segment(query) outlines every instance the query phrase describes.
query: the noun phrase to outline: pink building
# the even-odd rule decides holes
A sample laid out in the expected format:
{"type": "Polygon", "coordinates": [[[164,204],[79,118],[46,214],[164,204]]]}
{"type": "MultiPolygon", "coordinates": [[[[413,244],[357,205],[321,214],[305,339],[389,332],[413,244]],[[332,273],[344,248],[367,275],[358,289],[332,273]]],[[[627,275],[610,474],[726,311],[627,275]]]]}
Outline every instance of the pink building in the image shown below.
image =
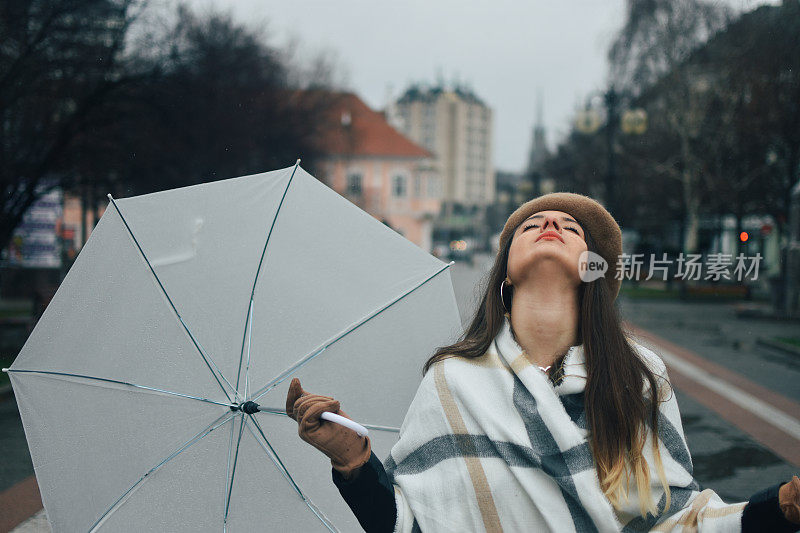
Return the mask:
{"type": "Polygon", "coordinates": [[[383,114],[370,109],[359,97],[351,93],[336,93],[331,95],[330,102],[319,132],[318,145],[321,155],[314,170],[317,178],[368,213],[387,224],[423,249],[430,252],[432,247],[432,224],[441,207],[442,185],[437,163],[432,153],[414,143],[389,125],[383,114]]]}

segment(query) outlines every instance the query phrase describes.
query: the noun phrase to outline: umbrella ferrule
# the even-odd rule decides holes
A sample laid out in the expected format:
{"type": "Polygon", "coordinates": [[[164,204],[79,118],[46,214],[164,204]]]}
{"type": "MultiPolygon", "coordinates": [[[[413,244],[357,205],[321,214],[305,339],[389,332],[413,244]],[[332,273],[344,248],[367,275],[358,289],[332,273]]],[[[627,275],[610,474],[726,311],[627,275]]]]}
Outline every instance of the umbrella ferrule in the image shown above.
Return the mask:
{"type": "Polygon", "coordinates": [[[246,414],[253,414],[260,411],[258,404],[252,401],[247,401],[241,404],[232,405],[230,408],[233,411],[241,411],[246,414]]]}

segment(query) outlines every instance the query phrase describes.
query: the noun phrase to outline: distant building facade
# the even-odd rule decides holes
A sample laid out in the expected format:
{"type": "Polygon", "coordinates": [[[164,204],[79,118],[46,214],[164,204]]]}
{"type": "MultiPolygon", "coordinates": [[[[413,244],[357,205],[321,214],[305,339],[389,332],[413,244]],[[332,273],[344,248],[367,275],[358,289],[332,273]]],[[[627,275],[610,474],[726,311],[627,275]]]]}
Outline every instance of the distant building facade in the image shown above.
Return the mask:
{"type": "Polygon", "coordinates": [[[413,85],[395,103],[391,113],[397,122],[396,126],[403,134],[435,154],[439,161],[444,181],[444,202],[483,206],[494,202],[494,175],[492,165],[492,110],[474,94],[464,89],[447,90],[441,87],[423,89],[413,85]]]}
{"type": "Polygon", "coordinates": [[[347,199],[400,233],[426,251],[432,250],[433,221],[440,211],[442,199],[442,181],[433,153],[404,136],[389,124],[383,114],[370,109],[357,95],[350,93],[332,93],[318,135],[317,145],[321,154],[315,166],[315,176],[347,199]]]}
{"type": "Polygon", "coordinates": [[[493,146],[492,110],[480,99],[470,91],[462,88],[448,89],[441,87],[426,88],[412,85],[387,111],[395,125],[402,133],[434,154],[440,167],[443,184],[443,212],[436,225],[446,234],[455,237],[466,234],[487,238],[483,233],[485,229],[485,209],[495,202],[495,188],[492,158],[493,146]]]}

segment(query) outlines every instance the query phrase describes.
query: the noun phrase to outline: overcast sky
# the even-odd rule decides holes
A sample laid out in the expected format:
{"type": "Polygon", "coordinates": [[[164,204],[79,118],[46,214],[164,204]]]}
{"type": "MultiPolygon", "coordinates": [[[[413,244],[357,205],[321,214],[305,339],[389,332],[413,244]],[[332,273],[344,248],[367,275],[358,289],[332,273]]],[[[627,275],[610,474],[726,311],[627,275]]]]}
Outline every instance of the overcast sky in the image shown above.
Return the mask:
{"type": "MultiPolygon", "coordinates": [[[[384,109],[390,94],[396,97],[412,82],[435,83],[441,74],[446,83],[456,80],[471,87],[494,111],[494,162],[497,169],[516,171],[524,169],[536,116],[536,93],[540,89],[544,102],[544,121],[551,149],[568,132],[575,109],[588,95],[603,88],[606,77],[606,50],[624,21],[625,0],[501,0],[478,2],[447,0],[406,0],[400,3],[375,0],[190,0],[189,4],[201,12],[210,8],[232,12],[236,20],[264,28],[271,45],[283,46],[292,39],[299,40],[306,57],[323,50],[335,53],[346,77],[348,87],[375,109],[384,109]]],[[[760,0],[716,0],[746,12],[765,2],[760,0]]]]}

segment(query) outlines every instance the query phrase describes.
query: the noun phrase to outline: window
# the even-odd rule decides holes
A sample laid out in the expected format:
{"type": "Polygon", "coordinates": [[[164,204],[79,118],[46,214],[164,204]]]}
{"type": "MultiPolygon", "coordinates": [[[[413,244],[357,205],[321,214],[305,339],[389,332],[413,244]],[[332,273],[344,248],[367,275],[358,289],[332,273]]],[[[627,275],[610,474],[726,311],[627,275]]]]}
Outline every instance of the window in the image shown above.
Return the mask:
{"type": "Polygon", "coordinates": [[[413,193],[415,197],[421,197],[422,195],[422,180],[421,176],[417,175],[418,176],[414,176],[413,180],[414,186],[414,193],[413,193]]]}
{"type": "Polygon", "coordinates": [[[406,177],[402,175],[395,175],[392,182],[392,192],[393,196],[398,197],[406,197],[406,177]]]}
{"type": "Polygon", "coordinates": [[[360,196],[362,193],[362,175],[359,173],[349,173],[347,177],[347,183],[346,190],[348,195],[356,196],[360,196]]]}
{"type": "Polygon", "coordinates": [[[433,176],[428,176],[427,181],[427,196],[431,198],[437,198],[441,195],[440,186],[440,178],[433,176]]]}

